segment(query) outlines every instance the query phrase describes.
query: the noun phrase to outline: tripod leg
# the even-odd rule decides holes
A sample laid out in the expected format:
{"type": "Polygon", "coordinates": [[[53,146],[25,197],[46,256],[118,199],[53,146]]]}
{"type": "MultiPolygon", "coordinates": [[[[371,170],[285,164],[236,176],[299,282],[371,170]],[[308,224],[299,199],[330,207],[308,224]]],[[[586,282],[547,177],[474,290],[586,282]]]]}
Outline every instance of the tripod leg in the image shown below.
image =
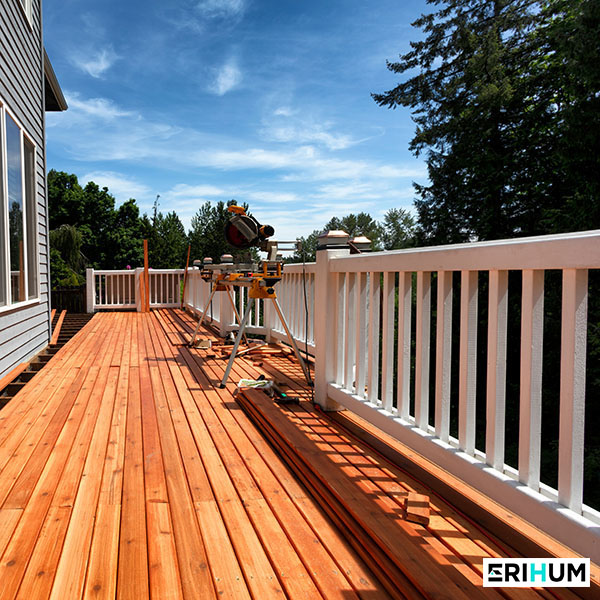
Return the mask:
{"type": "Polygon", "coordinates": [[[235,341],[234,346],[225,371],[222,381],[221,380],[220,388],[225,388],[231,369],[232,368],[241,339],[244,334],[245,329],[253,304],[255,301],[252,297],[249,301],[237,335],[235,341]]]}
{"type": "MultiPolygon", "coordinates": [[[[229,287],[228,286],[226,290],[229,297],[230,302],[237,320],[237,323],[241,325],[241,318],[238,311],[231,293],[231,291],[229,287]]],[[[248,345],[248,341],[245,335],[245,333],[243,338],[245,344],[248,345]]]]}
{"type": "Polygon", "coordinates": [[[202,315],[199,320],[189,343],[189,346],[192,347],[195,343],[197,335],[207,313],[207,311],[212,301],[214,295],[216,291],[216,286],[213,286],[202,315]]]}
{"type": "Polygon", "coordinates": [[[276,309],[277,313],[286,333],[289,341],[292,346],[296,356],[301,366],[308,384],[312,386],[312,380],[311,380],[309,371],[305,361],[300,354],[299,350],[293,337],[290,331],[285,318],[278,302],[276,298],[272,298],[272,300],[276,309]]]}

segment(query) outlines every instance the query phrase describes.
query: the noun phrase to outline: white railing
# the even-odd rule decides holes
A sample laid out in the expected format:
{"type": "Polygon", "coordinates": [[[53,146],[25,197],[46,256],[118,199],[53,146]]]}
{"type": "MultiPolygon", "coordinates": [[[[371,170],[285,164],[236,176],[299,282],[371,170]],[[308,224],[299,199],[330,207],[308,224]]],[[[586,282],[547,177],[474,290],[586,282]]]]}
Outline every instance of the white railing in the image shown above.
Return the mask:
{"type": "Polygon", "coordinates": [[[150,307],[173,307],[180,306],[181,302],[182,286],[184,275],[184,270],[150,269],[149,274],[150,302],[150,307]]]}
{"type": "Polygon", "coordinates": [[[127,309],[136,307],[136,272],[131,270],[114,270],[112,271],[87,269],[87,296],[88,312],[94,312],[95,309],[127,309]]]}
{"type": "Polygon", "coordinates": [[[584,435],[588,270],[600,268],[600,230],[591,232],[348,256],[347,251],[333,250],[318,252],[315,305],[316,399],[326,408],[345,406],[547,531],[588,555],[600,556],[600,513],[583,504],[584,435]],[[560,270],[562,283],[560,374],[560,428],[558,454],[558,490],[540,482],[542,426],[542,380],[544,317],[544,276],[548,270],[560,270]],[[507,352],[520,357],[518,466],[505,465],[507,352]],[[520,337],[507,339],[509,321],[519,315],[509,314],[509,271],[522,289],[515,313],[520,311],[520,337]],[[485,391],[477,390],[478,340],[487,337],[485,391]],[[477,406],[485,406],[485,424],[478,431],[477,406]],[[482,337],[480,314],[487,308],[487,330],[482,337]],[[480,306],[479,279],[487,297],[487,307],[480,306]],[[453,348],[453,328],[457,328],[458,347],[453,348]],[[485,444],[479,448],[476,440],[485,438],[485,444]],[[453,317],[453,302],[458,305],[453,317]]]}
{"type": "MultiPolygon", "coordinates": [[[[306,345],[310,354],[314,351],[313,326],[314,284],[315,263],[305,265],[304,270],[302,265],[284,265],[282,279],[276,286],[277,297],[291,333],[303,351],[306,345]],[[308,311],[308,319],[304,299],[305,282],[308,311]],[[308,320],[308,336],[305,327],[308,320]]],[[[206,310],[206,322],[214,325],[223,336],[238,328],[237,318],[230,299],[225,291],[215,293],[211,302],[207,305],[212,285],[202,280],[199,269],[189,270],[184,302],[184,306],[199,316],[206,310]]],[[[265,335],[269,340],[280,340],[287,341],[287,336],[270,300],[258,300],[250,315],[246,330],[249,334],[265,335]]],[[[243,316],[248,302],[248,287],[236,287],[231,289],[232,298],[239,316],[243,316]]]]}
{"type": "MultiPolygon", "coordinates": [[[[326,409],[348,408],[585,556],[600,563],[600,513],[583,503],[584,435],[588,282],[589,269],[600,269],[600,231],[355,255],[341,249],[318,251],[316,264],[287,265],[275,290],[295,340],[302,349],[306,340],[315,357],[315,400],[326,409]],[[553,334],[560,344],[560,358],[556,359],[561,384],[556,392],[559,409],[558,483],[555,489],[544,483],[541,471],[541,445],[547,422],[542,423],[543,378],[545,299],[554,315],[560,314],[559,330],[553,334]],[[510,423],[518,423],[518,459],[507,465],[506,430],[510,423]],[[507,366],[511,369],[511,389],[507,390],[507,366]],[[308,307],[308,326],[304,296],[308,307]]],[[[286,338],[270,301],[258,301],[247,331],[264,335],[269,340],[286,338]]],[[[131,296],[119,296],[125,284],[110,281],[111,272],[94,273],[97,307],[132,306],[131,296]]],[[[227,292],[216,292],[206,315],[223,337],[238,327],[227,292]]],[[[183,306],[199,315],[205,310],[211,289],[196,269],[189,270],[183,306]]],[[[152,290],[170,289],[153,299],[152,306],[173,306],[183,271],[157,271],[152,290]]],[[[248,301],[246,288],[237,288],[233,299],[241,315],[248,301]]]]}
{"type": "MultiPolygon", "coordinates": [[[[134,270],[98,270],[88,269],[86,274],[87,296],[87,312],[105,309],[141,309],[140,281],[143,276],[144,270],[139,268],[134,270]]],[[[150,307],[170,307],[179,306],[181,301],[181,287],[183,279],[184,270],[157,270],[149,269],[150,307]]]]}
{"type": "MultiPolygon", "coordinates": [[[[279,302],[291,333],[302,351],[307,347],[309,353],[314,355],[314,290],[316,266],[315,262],[304,265],[296,264],[288,264],[284,266],[282,279],[277,285],[276,290],[279,302]]],[[[271,321],[271,336],[278,340],[287,341],[287,336],[277,316],[273,315],[275,319],[271,321]]]]}

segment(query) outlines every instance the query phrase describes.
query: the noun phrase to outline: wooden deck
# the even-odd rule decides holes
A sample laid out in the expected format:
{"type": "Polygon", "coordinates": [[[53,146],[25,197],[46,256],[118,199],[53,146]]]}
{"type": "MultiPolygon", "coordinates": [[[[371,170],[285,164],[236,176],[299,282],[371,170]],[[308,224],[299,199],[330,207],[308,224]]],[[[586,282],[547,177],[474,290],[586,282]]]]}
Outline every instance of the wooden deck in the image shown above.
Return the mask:
{"type": "Polygon", "coordinates": [[[503,555],[508,551],[439,498],[432,498],[432,515],[429,527],[405,521],[401,510],[407,491],[429,493],[423,486],[339,429],[305,402],[288,409],[275,408],[263,395],[248,395],[245,402],[250,418],[231,394],[239,377],[274,373],[307,398],[293,363],[285,357],[266,357],[262,366],[237,358],[227,390],[217,389],[226,362],[205,350],[190,350],[182,344],[193,323],[183,312],[163,310],[150,313],[98,313],[1,412],[0,417],[0,599],[154,598],[314,599],[457,598],[571,598],[568,591],[496,590],[481,588],[482,558],[503,555]],[[369,529],[377,543],[365,548],[363,531],[369,529]],[[308,468],[318,475],[313,483],[308,468]]]}

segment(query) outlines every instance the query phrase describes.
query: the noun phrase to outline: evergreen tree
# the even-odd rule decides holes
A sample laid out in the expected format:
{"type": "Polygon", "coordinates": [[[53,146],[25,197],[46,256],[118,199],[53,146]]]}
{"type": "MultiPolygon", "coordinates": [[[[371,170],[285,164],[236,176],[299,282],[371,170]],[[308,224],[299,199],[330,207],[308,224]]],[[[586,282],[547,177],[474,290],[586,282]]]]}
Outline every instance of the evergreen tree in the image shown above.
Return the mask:
{"type": "Polygon", "coordinates": [[[553,231],[570,211],[564,209],[570,198],[580,207],[596,201],[599,189],[598,145],[598,69],[597,2],[557,0],[427,0],[440,9],[417,20],[413,25],[422,29],[426,38],[410,44],[413,49],[388,66],[394,72],[412,74],[390,92],[372,95],[380,105],[392,108],[403,106],[412,109],[417,128],[409,147],[417,155],[426,152],[430,185],[416,185],[421,242],[437,243],[538,234],[553,231]]]}
{"type": "Polygon", "coordinates": [[[409,247],[415,245],[415,220],[407,210],[392,208],[386,212],[382,226],[382,231],[381,240],[383,244],[383,248],[386,250],[400,249],[409,247]]]}

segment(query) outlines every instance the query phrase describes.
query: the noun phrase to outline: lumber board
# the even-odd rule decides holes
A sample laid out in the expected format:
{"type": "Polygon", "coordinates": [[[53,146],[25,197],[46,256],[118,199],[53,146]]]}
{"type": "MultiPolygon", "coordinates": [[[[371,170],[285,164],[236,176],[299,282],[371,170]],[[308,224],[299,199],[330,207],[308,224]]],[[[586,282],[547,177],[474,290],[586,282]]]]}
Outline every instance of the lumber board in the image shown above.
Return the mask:
{"type": "MultiPolygon", "coordinates": [[[[280,596],[282,591],[279,586],[277,576],[267,558],[256,533],[250,523],[232,482],[221,460],[217,449],[213,445],[205,425],[199,417],[194,419],[193,436],[187,434],[184,420],[185,416],[177,406],[171,406],[170,411],[173,416],[173,422],[178,431],[179,440],[184,444],[182,456],[188,458],[188,463],[197,464],[200,457],[196,458],[195,444],[202,449],[201,457],[206,473],[210,488],[218,490],[216,501],[227,525],[231,541],[240,560],[242,569],[254,597],[268,598],[280,596]]],[[[180,395],[189,400],[187,388],[182,388],[178,391],[173,388],[174,384],[170,374],[165,372],[162,381],[168,387],[167,396],[172,401],[181,400],[180,395]]],[[[185,469],[188,476],[195,470],[192,466],[185,469]]],[[[161,361],[163,368],[167,366],[165,362],[161,361]]],[[[207,489],[206,483],[200,489],[207,489]]],[[[192,486],[197,492],[199,486],[192,486]]],[[[187,418],[193,418],[189,413],[187,418]]]]}
{"type": "MultiPolygon", "coordinates": [[[[350,478],[360,479],[360,473],[343,459],[336,465],[326,456],[324,451],[336,453],[336,449],[325,443],[317,443],[303,432],[280,420],[277,425],[296,451],[328,486],[357,522],[371,534],[385,553],[393,557],[398,567],[410,578],[419,585],[425,594],[435,597],[447,597],[450,593],[454,598],[467,597],[477,597],[479,590],[457,573],[447,567],[451,565],[445,558],[433,549],[416,541],[422,538],[417,526],[409,525],[394,514],[394,507],[384,498],[379,496],[371,483],[359,480],[357,486],[350,478]],[[376,512],[370,512],[363,507],[378,506],[380,510],[376,512]]],[[[262,409],[268,410],[268,404],[256,393],[246,391],[242,394],[250,399],[262,409]]]]}
{"type": "Polygon", "coordinates": [[[50,342],[50,346],[53,346],[57,344],[61,329],[67,312],[66,310],[62,310],[59,316],[56,326],[54,327],[52,336],[50,342]]]}
{"type": "Polygon", "coordinates": [[[21,363],[7,374],[4,377],[0,378],[0,392],[15,379],[24,371],[26,370],[30,363],[25,362],[21,363]]]}
{"type": "MultiPolygon", "coordinates": [[[[243,462],[249,470],[256,484],[237,485],[238,490],[242,491],[247,506],[255,501],[262,502],[263,496],[280,521],[281,525],[298,552],[321,592],[326,598],[339,596],[352,597],[351,586],[341,572],[318,538],[314,530],[309,528],[302,515],[293,503],[268,467],[266,462],[246,436],[250,422],[238,423],[216,393],[208,390],[200,372],[196,371],[196,379],[193,374],[193,364],[187,363],[187,369],[182,363],[181,369],[190,388],[196,380],[206,392],[208,402],[201,398],[197,399],[199,408],[214,440],[216,435],[219,440],[218,446],[222,448],[224,444],[233,443],[240,454],[244,456],[243,462]]],[[[336,542],[334,554],[341,544],[340,538],[327,541],[336,542]]],[[[186,359],[193,360],[190,352],[183,352],[186,359]]],[[[236,461],[234,468],[237,472],[240,467],[240,461],[236,461]]],[[[230,462],[227,470],[232,471],[230,462]]],[[[235,479],[240,482],[241,474],[235,479]]]]}
{"type": "MultiPolygon", "coordinates": [[[[201,387],[206,387],[203,385],[201,385],[201,387]]],[[[219,374],[222,375],[222,374],[223,373],[219,374]]],[[[207,394],[209,393],[208,391],[207,394]]],[[[421,597],[420,595],[419,597],[421,597]]],[[[211,429],[212,431],[212,428],[211,429]]]]}

